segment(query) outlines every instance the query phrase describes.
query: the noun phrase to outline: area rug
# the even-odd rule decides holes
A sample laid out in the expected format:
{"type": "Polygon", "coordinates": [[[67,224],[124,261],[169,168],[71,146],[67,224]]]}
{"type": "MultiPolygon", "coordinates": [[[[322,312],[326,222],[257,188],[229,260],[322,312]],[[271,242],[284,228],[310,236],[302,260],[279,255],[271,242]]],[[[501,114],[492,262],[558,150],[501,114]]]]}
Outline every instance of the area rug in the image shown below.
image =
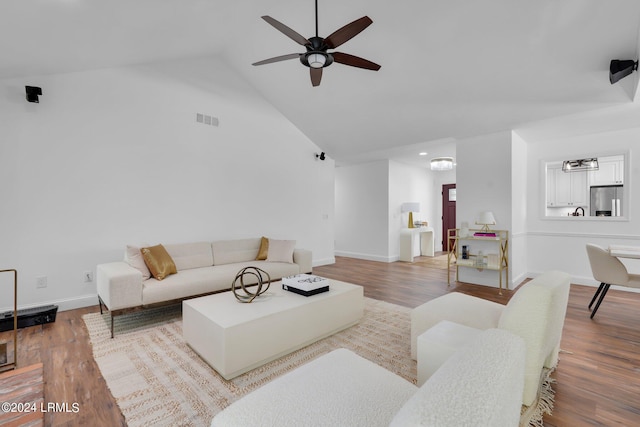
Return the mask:
{"type": "Polygon", "coordinates": [[[523,405],[521,409],[521,418],[519,427],[544,427],[543,416],[546,414],[551,415],[554,403],[554,393],[552,386],[555,381],[551,376],[555,369],[556,368],[543,368],[541,375],[541,379],[536,399],[529,407],[523,405]]]}
{"type": "Polygon", "coordinates": [[[337,348],[347,348],[415,384],[417,375],[415,362],[410,358],[410,309],[381,301],[365,298],[365,313],[363,319],[356,325],[231,380],[225,380],[195,354],[182,338],[181,306],[176,306],[143,311],[115,317],[115,339],[110,338],[110,319],[108,314],[91,313],[83,316],[90,336],[94,357],[109,388],[130,427],[151,425],[158,426],[209,426],[214,415],[239,398],[283,374],[337,348]]]}

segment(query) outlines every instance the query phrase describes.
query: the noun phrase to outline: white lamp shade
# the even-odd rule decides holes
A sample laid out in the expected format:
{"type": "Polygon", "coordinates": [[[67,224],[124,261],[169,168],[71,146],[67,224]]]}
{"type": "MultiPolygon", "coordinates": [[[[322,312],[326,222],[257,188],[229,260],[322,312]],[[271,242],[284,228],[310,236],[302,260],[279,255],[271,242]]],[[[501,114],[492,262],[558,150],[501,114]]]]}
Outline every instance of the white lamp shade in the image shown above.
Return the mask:
{"type": "Polygon", "coordinates": [[[433,158],[430,163],[431,169],[432,170],[441,171],[452,170],[453,168],[453,158],[451,157],[440,157],[436,158],[433,158]]]}
{"type": "Polygon", "coordinates": [[[420,203],[418,202],[406,202],[401,205],[401,211],[402,213],[411,212],[419,212],[420,210],[420,203]]]}
{"type": "Polygon", "coordinates": [[[314,53],[307,56],[307,60],[311,68],[321,68],[325,65],[326,61],[327,58],[323,55],[318,53],[314,53]]]}
{"type": "Polygon", "coordinates": [[[495,225],[496,223],[495,218],[492,212],[488,211],[484,212],[481,212],[477,221],[476,220],[476,224],[487,225],[495,225]]]}

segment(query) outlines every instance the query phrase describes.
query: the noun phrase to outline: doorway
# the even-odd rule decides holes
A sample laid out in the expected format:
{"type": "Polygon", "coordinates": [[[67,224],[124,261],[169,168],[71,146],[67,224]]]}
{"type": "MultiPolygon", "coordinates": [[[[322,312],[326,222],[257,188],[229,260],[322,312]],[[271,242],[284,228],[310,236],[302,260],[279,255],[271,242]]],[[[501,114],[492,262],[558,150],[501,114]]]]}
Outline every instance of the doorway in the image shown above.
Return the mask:
{"type": "Polygon", "coordinates": [[[449,248],[448,235],[448,230],[456,228],[456,183],[452,184],[443,184],[442,187],[442,250],[446,252],[449,248]]]}

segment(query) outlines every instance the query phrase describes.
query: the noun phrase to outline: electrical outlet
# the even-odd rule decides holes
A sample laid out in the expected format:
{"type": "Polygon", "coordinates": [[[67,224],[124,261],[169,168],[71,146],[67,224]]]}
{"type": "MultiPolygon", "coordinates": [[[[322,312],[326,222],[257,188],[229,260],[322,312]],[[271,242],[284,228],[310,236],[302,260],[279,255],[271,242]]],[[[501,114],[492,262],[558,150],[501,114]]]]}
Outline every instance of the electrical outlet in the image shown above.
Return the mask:
{"type": "Polygon", "coordinates": [[[89,283],[93,282],[93,272],[89,271],[85,271],[84,274],[84,281],[85,283],[89,283]]]}
{"type": "Polygon", "coordinates": [[[36,288],[46,288],[47,286],[47,277],[45,276],[38,276],[40,277],[36,277],[36,288]]]}

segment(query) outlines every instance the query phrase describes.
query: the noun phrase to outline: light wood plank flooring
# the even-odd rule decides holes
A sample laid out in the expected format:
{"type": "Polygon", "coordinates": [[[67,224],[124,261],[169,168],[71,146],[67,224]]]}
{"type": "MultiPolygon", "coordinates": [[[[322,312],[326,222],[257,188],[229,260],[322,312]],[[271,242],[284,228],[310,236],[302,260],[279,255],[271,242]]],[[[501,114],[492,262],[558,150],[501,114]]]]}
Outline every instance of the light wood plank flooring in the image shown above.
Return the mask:
{"type": "MultiPolygon", "coordinates": [[[[602,426],[635,426],[640,424],[640,304],[640,294],[610,290],[594,321],[590,320],[587,306],[596,288],[572,285],[563,336],[561,360],[555,375],[556,402],[553,415],[545,417],[545,427],[602,426]]],[[[93,359],[82,317],[85,313],[98,311],[98,306],[58,313],[55,324],[20,329],[18,365],[22,367],[41,362],[44,366],[45,402],[79,403],[80,413],[45,413],[45,426],[91,425],[96,426],[122,426],[127,425],[93,359]]],[[[365,296],[409,307],[416,307],[424,302],[451,291],[458,291],[506,304],[512,293],[508,291],[498,297],[497,289],[458,283],[447,287],[447,270],[426,267],[417,257],[415,263],[382,263],[338,257],[336,264],[314,268],[315,274],[359,284],[365,287],[365,296]]],[[[8,340],[10,332],[0,333],[0,340],[8,340]]]]}

